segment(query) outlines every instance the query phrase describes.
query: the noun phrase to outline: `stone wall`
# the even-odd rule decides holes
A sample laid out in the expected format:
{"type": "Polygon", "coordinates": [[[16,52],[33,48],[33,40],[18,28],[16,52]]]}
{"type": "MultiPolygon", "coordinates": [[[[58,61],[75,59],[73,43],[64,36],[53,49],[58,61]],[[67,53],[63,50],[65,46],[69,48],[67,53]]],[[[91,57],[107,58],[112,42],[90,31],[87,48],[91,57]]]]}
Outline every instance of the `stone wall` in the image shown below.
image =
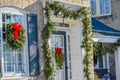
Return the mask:
{"type": "MultiPolygon", "coordinates": [[[[42,0],[0,0],[0,7],[8,6],[17,8],[21,9],[27,13],[34,13],[38,15],[38,27],[39,37],[39,41],[42,42],[42,40],[40,36],[41,35],[41,31],[43,27],[44,23],[44,19],[43,15],[44,15],[43,11],[43,7],[42,0]]],[[[41,75],[35,78],[38,80],[44,80],[43,71],[43,64],[44,60],[43,57],[43,53],[42,55],[40,51],[40,66],[41,70],[39,71],[41,71],[41,75]]],[[[25,80],[23,79],[14,79],[17,80],[25,80]]],[[[40,48],[41,50],[41,47],[40,48]]]]}
{"type": "Polygon", "coordinates": [[[119,3],[120,5],[120,0],[111,0],[111,15],[107,16],[99,17],[97,17],[98,20],[110,26],[111,27],[115,28],[116,29],[120,30],[120,7],[119,3]]]}

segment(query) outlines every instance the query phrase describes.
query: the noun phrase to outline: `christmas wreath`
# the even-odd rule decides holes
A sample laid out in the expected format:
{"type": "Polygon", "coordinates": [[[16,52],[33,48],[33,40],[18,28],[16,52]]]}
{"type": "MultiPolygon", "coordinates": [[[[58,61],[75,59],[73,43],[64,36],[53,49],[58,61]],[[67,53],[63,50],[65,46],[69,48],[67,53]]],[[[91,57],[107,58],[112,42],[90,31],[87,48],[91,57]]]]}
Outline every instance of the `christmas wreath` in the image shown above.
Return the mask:
{"type": "Polygon", "coordinates": [[[7,42],[10,48],[11,46],[12,50],[15,50],[20,48],[23,47],[25,41],[25,37],[24,33],[25,31],[22,26],[21,24],[16,23],[12,23],[8,24],[8,25],[6,29],[6,36],[7,42]]]}
{"type": "Polygon", "coordinates": [[[62,52],[62,49],[60,48],[56,48],[55,51],[55,58],[56,64],[59,68],[63,68],[62,67],[64,63],[64,56],[62,52]]]}

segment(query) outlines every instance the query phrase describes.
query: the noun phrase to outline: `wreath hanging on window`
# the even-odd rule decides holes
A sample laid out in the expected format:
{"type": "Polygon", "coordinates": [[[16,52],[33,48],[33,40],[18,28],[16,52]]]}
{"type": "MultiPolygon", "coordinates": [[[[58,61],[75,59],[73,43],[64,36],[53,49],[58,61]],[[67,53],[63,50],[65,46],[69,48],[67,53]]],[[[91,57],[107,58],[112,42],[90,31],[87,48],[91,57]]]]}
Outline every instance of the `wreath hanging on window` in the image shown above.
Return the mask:
{"type": "Polygon", "coordinates": [[[6,29],[6,36],[7,42],[10,48],[11,46],[12,50],[16,50],[21,48],[22,47],[23,47],[25,40],[25,34],[24,36],[25,31],[22,26],[21,24],[15,23],[12,23],[8,24],[8,25],[6,29]]]}
{"type": "Polygon", "coordinates": [[[61,69],[64,63],[64,56],[61,48],[56,48],[55,51],[55,57],[56,65],[61,69]]]}

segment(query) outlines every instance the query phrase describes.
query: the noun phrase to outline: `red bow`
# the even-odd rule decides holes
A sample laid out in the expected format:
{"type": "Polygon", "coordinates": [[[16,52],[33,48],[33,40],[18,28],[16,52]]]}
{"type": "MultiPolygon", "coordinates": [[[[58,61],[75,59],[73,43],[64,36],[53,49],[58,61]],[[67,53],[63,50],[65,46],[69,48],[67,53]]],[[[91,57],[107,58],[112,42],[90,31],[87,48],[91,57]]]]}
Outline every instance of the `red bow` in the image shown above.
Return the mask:
{"type": "Polygon", "coordinates": [[[15,38],[13,39],[18,40],[19,36],[19,32],[22,28],[22,25],[18,24],[19,23],[14,23],[13,25],[14,33],[13,31],[14,37],[15,38]]]}
{"type": "Polygon", "coordinates": [[[60,48],[56,48],[56,51],[55,49],[57,56],[58,54],[58,60],[60,60],[60,55],[62,51],[62,49],[60,48]]]}

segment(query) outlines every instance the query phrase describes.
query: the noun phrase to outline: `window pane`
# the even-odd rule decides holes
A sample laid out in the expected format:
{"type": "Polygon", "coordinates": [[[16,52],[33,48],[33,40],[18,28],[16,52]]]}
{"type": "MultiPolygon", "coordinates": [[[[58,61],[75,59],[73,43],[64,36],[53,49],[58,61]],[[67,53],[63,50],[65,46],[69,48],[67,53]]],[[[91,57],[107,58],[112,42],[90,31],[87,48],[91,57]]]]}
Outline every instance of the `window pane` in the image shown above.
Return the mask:
{"type": "Polygon", "coordinates": [[[110,0],[100,0],[100,13],[102,14],[106,14],[110,13],[110,0]]]}
{"type": "Polygon", "coordinates": [[[7,71],[11,71],[11,63],[7,63],[7,71]]]}
{"type": "Polygon", "coordinates": [[[22,61],[22,59],[21,54],[17,54],[18,60],[18,61],[22,61]]]}
{"type": "Polygon", "coordinates": [[[6,19],[5,20],[6,24],[9,24],[11,21],[11,15],[10,14],[6,14],[6,19]]]}
{"type": "Polygon", "coordinates": [[[96,15],[96,0],[91,0],[91,5],[92,11],[92,15],[96,15]]]}
{"type": "Polygon", "coordinates": [[[103,56],[101,55],[99,55],[98,59],[99,57],[99,68],[103,68],[103,56]]]}
{"type": "Polygon", "coordinates": [[[19,24],[23,23],[21,21],[21,16],[15,15],[13,15],[13,21],[11,22],[18,22],[19,24]]]}
{"type": "Polygon", "coordinates": [[[2,14],[2,22],[5,22],[5,14],[2,14]]]}
{"type": "Polygon", "coordinates": [[[3,23],[2,26],[3,32],[5,32],[5,23],[3,23]]]}

